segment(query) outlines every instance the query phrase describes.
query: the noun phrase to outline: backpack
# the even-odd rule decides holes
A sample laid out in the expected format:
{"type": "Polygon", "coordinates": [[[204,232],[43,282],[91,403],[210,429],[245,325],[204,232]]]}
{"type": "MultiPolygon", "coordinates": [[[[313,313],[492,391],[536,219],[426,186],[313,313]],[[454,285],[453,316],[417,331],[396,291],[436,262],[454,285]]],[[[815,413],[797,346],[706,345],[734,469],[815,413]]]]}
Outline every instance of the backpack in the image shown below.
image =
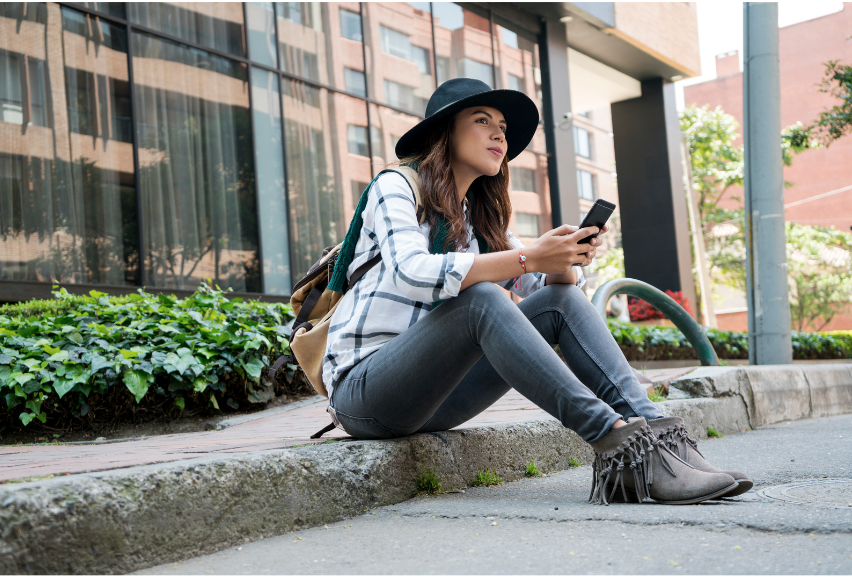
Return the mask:
{"type": "MultiPolygon", "coordinates": [[[[342,293],[331,290],[327,286],[332,275],[343,243],[324,249],[321,257],[294,286],[290,302],[296,318],[293,324],[290,340],[291,353],[278,358],[269,370],[269,379],[274,380],[276,373],[285,364],[297,363],[301,367],[316,393],[328,398],[328,393],[322,379],[322,368],[331,318],[345,292],[352,287],[371,269],[381,261],[381,254],[377,255],[354,271],[342,293]]],[[[417,218],[420,225],[424,220],[424,212],[421,201],[419,176],[415,170],[406,166],[382,170],[377,177],[386,172],[397,172],[406,179],[415,197],[417,218]]],[[[375,179],[363,191],[362,196],[367,194],[375,179]]]]}

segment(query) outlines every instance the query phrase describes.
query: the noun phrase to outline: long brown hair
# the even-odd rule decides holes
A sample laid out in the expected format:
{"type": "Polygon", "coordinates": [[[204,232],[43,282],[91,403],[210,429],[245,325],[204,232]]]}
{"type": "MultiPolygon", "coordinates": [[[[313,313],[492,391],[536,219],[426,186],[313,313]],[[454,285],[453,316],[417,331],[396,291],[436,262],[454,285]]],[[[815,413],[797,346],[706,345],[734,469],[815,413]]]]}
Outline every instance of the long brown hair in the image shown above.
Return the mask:
{"type": "MultiPolygon", "coordinates": [[[[416,166],[420,177],[422,202],[427,221],[431,227],[430,245],[438,231],[438,220],[442,216],[449,228],[444,249],[457,250],[463,247],[468,238],[462,205],[458,201],[451,161],[450,138],[454,125],[454,116],[450,118],[432,130],[421,153],[402,159],[398,164],[410,164],[416,166]]],[[[507,250],[512,248],[508,241],[507,230],[512,211],[508,192],[509,172],[507,157],[504,156],[499,174],[492,176],[481,176],[474,181],[467,194],[472,210],[471,219],[476,230],[486,243],[490,252],[507,250]]]]}

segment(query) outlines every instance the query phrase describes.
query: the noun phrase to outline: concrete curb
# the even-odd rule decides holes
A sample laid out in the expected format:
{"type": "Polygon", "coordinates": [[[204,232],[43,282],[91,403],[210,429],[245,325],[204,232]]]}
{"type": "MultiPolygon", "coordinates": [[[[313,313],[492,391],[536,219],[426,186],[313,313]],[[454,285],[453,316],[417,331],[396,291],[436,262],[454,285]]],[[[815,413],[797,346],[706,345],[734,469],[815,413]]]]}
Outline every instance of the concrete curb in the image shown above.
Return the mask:
{"type": "Polygon", "coordinates": [[[852,364],[824,364],[796,365],[721,367],[701,367],[685,376],[672,380],[670,385],[697,398],[719,398],[738,397],[746,408],[749,427],[753,428],[789,420],[836,415],[852,412],[852,364]]]}
{"type": "MultiPolygon", "coordinates": [[[[367,509],[406,500],[415,493],[415,477],[429,467],[441,477],[445,489],[466,487],[479,470],[489,468],[506,481],[519,479],[531,457],[544,472],[569,468],[569,457],[589,464],[593,455],[590,447],[554,419],[505,423],[383,441],[347,441],[304,447],[202,458],[88,474],[71,475],[41,481],[0,485],[0,571],[4,574],[32,574],[123,573],[207,553],[297,529],[330,523],[364,513],[367,509]]],[[[693,437],[704,438],[709,426],[724,434],[786,420],[852,413],[852,365],[836,365],[700,368],[670,384],[698,399],[671,400],[658,404],[663,414],[682,416],[693,437]]]]}
{"type": "Polygon", "coordinates": [[[473,428],[383,441],[352,441],[284,450],[239,454],[226,458],[207,458],[0,486],[0,571],[4,574],[32,574],[123,573],[199,555],[300,528],[322,525],[361,514],[369,508],[396,503],[413,497],[416,477],[428,466],[440,475],[445,489],[466,487],[480,469],[489,468],[506,481],[520,478],[530,457],[545,471],[568,469],[570,456],[588,464],[592,457],[591,447],[553,419],[473,428]]]}

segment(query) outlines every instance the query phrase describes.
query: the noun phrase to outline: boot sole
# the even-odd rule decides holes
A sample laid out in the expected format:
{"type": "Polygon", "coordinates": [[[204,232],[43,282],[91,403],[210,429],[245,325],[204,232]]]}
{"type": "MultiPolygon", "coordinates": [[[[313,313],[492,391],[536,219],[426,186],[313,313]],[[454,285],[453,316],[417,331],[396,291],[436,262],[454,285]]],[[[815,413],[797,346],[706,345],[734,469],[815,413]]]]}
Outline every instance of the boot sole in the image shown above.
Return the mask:
{"type": "Polygon", "coordinates": [[[723,496],[736,489],[740,485],[735,481],[735,483],[721,490],[705,496],[693,498],[686,500],[678,500],[672,501],[666,500],[662,500],[655,498],[653,499],[658,503],[668,505],[686,505],[695,504],[723,496]]]}
{"type": "Polygon", "coordinates": [[[753,488],[753,481],[746,479],[739,479],[734,481],[738,482],[738,486],[722,497],[732,497],[737,496],[743,494],[747,492],[753,488]]]}

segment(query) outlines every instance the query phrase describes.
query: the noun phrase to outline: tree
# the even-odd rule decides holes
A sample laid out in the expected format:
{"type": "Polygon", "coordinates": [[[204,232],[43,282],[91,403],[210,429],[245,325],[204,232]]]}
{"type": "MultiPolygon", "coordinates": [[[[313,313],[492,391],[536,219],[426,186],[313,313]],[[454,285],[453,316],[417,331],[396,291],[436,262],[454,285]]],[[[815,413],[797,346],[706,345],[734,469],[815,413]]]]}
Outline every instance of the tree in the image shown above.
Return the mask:
{"type": "Polygon", "coordinates": [[[701,225],[705,232],[705,244],[710,267],[717,273],[716,278],[735,288],[745,289],[745,268],[744,263],[745,249],[742,198],[732,194],[727,198],[729,209],[719,205],[733,185],[743,186],[744,162],[743,146],[733,144],[739,136],[737,120],[718,107],[712,110],[707,105],[703,107],[689,106],[680,114],[680,130],[685,134],[692,167],[693,182],[701,225]]]}
{"type": "Polygon", "coordinates": [[[852,235],[829,227],[807,226],[791,223],[786,223],[791,316],[794,328],[802,332],[807,325],[818,331],[822,329],[839,313],[848,308],[852,298],[852,235]]]}
{"type": "MultiPolygon", "coordinates": [[[[702,222],[709,218],[717,209],[719,202],[731,186],[743,184],[743,164],[744,160],[743,147],[732,143],[740,136],[737,132],[739,126],[737,120],[718,107],[711,111],[708,104],[703,107],[689,106],[680,114],[680,129],[686,136],[691,159],[694,185],[698,198],[698,209],[702,222]]],[[[731,198],[739,200],[736,196],[731,198]]]]}
{"type": "Polygon", "coordinates": [[[852,66],[840,64],[838,60],[824,63],[826,68],[820,91],[832,95],[841,102],[822,112],[809,128],[823,145],[827,147],[833,142],[848,133],[852,132],[852,66]]]}
{"type": "MultiPolygon", "coordinates": [[[[744,291],[746,281],[744,215],[742,197],[728,193],[731,187],[737,185],[742,186],[744,177],[744,146],[732,144],[739,137],[737,120],[718,107],[712,110],[706,105],[702,107],[689,106],[680,115],[680,128],[686,136],[692,166],[693,184],[698,200],[698,211],[705,234],[705,244],[710,266],[717,273],[716,278],[730,286],[744,291]],[[721,204],[728,206],[719,206],[724,199],[731,202],[721,204]]],[[[794,155],[811,148],[816,148],[821,145],[814,137],[812,126],[806,127],[799,122],[783,129],[781,136],[782,163],[790,167],[794,155]]],[[[785,182],[786,187],[793,186],[792,182],[785,182]]]]}

